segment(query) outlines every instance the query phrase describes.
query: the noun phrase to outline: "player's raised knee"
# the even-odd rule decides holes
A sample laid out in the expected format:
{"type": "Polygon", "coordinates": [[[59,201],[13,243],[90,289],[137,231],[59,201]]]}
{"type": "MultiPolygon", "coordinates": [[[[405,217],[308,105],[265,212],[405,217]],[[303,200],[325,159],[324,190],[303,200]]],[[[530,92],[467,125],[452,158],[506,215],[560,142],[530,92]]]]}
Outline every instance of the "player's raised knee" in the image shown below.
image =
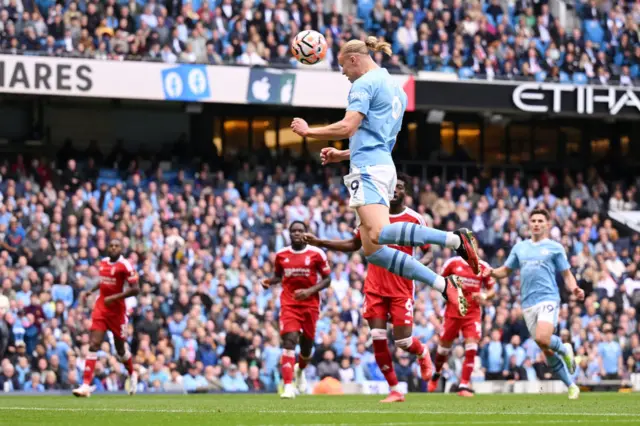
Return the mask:
{"type": "Polygon", "coordinates": [[[551,343],[551,337],[549,336],[537,336],[535,340],[537,344],[542,350],[548,349],[551,343]]]}

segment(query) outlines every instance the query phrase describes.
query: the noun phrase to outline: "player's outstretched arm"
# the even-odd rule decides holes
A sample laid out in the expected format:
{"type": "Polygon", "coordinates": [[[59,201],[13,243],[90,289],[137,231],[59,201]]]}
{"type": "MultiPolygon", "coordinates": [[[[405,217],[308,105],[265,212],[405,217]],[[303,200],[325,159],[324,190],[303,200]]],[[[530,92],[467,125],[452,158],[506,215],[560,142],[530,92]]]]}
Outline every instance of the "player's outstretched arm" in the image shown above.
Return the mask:
{"type": "Polygon", "coordinates": [[[316,128],[310,128],[305,120],[298,118],[294,118],[291,127],[294,132],[303,137],[309,137],[320,140],[338,140],[350,138],[356,132],[360,125],[364,116],[363,114],[357,111],[347,111],[343,119],[335,123],[329,125],[316,128]]]}
{"type": "Polygon", "coordinates": [[[347,253],[357,251],[362,247],[362,243],[360,239],[356,238],[353,238],[349,240],[325,240],[319,239],[314,235],[310,233],[304,234],[304,239],[306,243],[320,248],[324,248],[330,250],[347,253]]]}
{"type": "Polygon", "coordinates": [[[579,287],[575,278],[573,274],[570,269],[567,269],[561,272],[567,289],[571,294],[575,295],[577,299],[581,301],[584,300],[585,296],[584,290],[579,287]]]}
{"type": "Polygon", "coordinates": [[[485,268],[481,273],[482,276],[486,278],[487,277],[492,277],[495,279],[500,279],[508,277],[512,272],[512,269],[509,268],[505,266],[504,266],[499,267],[494,269],[490,268],[485,268]]]}

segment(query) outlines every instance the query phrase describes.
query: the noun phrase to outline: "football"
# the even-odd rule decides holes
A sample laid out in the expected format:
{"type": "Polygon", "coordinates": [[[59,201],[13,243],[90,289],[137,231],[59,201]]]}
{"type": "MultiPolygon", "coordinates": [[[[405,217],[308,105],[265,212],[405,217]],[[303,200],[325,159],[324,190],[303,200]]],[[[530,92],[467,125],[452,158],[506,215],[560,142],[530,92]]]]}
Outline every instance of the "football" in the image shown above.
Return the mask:
{"type": "Polygon", "coordinates": [[[326,55],[327,51],[327,43],[324,36],[316,31],[310,30],[306,30],[297,34],[292,41],[291,48],[292,53],[296,60],[305,65],[313,65],[322,61],[326,55]]]}

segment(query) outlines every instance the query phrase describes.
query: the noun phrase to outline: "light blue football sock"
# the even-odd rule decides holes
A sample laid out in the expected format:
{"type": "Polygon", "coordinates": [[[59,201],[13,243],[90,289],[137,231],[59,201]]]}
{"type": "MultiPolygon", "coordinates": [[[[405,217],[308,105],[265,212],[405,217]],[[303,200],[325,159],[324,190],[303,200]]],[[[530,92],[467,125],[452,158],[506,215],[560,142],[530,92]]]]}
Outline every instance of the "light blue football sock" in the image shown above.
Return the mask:
{"type": "Polygon", "coordinates": [[[421,246],[427,244],[433,244],[445,246],[447,242],[447,232],[407,222],[397,222],[384,226],[380,234],[379,239],[379,244],[393,244],[403,246],[421,246]]]}
{"type": "Polygon", "coordinates": [[[561,355],[565,355],[566,354],[566,350],[562,342],[561,338],[555,335],[551,335],[551,342],[549,347],[555,352],[561,355]]]}
{"type": "Polygon", "coordinates": [[[427,284],[437,290],[443,292],[445,288],[445,280],[413,257],[401,251],[387,246],[384,246],[366,258],[370,263],[384,268],[395,274],[411,280],[416,280],[427,284]]]}
{"type": "Polygon", "coordinates": [[[546,355],[547,361],[553,372],[558,375],[563,382],[567,387],[571,386],[573,383],[568,370],[562,359],[555,353],[551,355],[546,355]]]}

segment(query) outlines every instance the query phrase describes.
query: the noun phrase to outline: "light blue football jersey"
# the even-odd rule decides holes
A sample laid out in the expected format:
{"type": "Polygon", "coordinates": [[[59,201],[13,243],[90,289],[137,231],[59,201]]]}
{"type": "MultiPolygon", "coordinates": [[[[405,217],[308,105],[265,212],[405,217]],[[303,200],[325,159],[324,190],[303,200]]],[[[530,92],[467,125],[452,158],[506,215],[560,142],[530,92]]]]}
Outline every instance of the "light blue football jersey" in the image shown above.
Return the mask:
{"type": "Polygon", "coordinates": [[[558,303],[560,299],[556,276],[556,272],[562,272],[570,268],[564,247],[560,244],[547,238],[536,243],[529,239],[518,243],[513,247],[505,263],[506,267],[513,270],[520,269],[521,289],[521,301],[523,309],[544,302],[553,301],[558,303]]]}
{"type": "Polygon", "coordinates": [[[350,155],[351,167],[361,167],[379,165],[393,165],[391,153],[396,142],[396,137],[401,128],[403,117],[407,104],[407,97],[402,87],[391,77],[386,69],[380,68],[368,72],[354,82],[349,93],[347,111],[358,111],[365,116],[358,130],[350,139],[350,155]]]}

